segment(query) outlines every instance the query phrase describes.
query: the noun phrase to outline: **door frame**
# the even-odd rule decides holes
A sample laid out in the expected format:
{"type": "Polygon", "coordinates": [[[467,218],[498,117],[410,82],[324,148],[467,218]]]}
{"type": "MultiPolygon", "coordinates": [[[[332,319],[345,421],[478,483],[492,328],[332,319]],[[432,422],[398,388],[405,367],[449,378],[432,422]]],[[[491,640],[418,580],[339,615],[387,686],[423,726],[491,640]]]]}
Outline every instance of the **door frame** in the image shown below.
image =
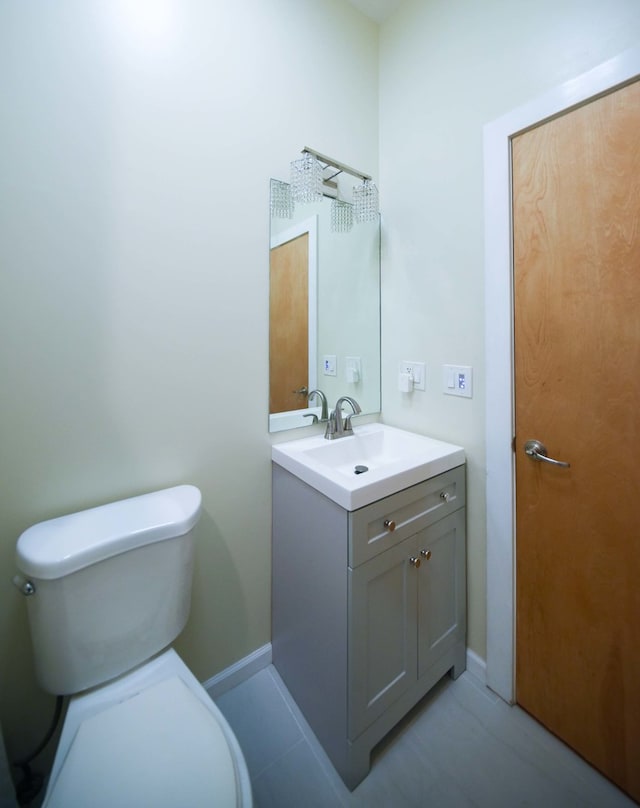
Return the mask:
{"type": "Polygon", "coordinates": [[[486,437],[487,634],[486,684],[508,703],[515,701],[515,463],[512,445],[514,426],[513,320],[513,285],[511,199],[511,137],[640,77],[640,48],[632,48],[484,126],[485,291],[486,437]]]}

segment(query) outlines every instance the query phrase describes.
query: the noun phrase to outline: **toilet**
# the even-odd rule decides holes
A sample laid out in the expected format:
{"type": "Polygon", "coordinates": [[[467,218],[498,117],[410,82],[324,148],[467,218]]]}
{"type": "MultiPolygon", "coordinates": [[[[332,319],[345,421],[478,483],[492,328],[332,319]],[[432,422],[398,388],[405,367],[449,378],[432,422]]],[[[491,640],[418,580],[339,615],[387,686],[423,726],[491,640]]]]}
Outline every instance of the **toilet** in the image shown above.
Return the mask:
{"type": "Polygon", "coordinates": [[[175,808],[179,805],[248,808],[253,805],[249,775],[238,741],[218,708],[170,644],[183,630],[189,614],[194,552],[193,530],[201,514],[201,493],[195,486],[181,485],[46,521],[27,529],[17,541],[17,565],[23,577],[18,582],[26,597],[38,683],[54,695],[71,695],[43,805],[47,808],[85,806],[105,808],[152,805],[156,808],[175,808]]]}

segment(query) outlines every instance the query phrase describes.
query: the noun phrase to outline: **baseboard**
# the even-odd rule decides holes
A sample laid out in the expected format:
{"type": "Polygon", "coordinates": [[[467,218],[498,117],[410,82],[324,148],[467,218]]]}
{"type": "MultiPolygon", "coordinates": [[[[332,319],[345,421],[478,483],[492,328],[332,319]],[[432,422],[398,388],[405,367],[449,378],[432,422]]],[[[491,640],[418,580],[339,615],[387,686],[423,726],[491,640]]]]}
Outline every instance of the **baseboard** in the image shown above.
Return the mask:
{"type": "MultiPolygon", "coordinates": [[[[268,643],[253,652],[203,683],[204,687],[212,698],[216,698],[249,678],[260,670],[272,663],[272,645],[268,643]]],[[[468,647],[466,653],[466,670],[486,686],[486,661],[468,647]]]]}
{"type": "Polygon", "coordinates": [[[272,659],[272,648],[270,642],[254,651],[250,654],[203,683],[203,686],[207,691],[213,700],[244,681],[271,663],[272,659]]]}
{"type": "Polygon", "coordinates": [[[467,647],[466,656],[466,661],[467,671],[471,674],[483,684],[486,686],[486,661],[470,649],[467,647]]]}

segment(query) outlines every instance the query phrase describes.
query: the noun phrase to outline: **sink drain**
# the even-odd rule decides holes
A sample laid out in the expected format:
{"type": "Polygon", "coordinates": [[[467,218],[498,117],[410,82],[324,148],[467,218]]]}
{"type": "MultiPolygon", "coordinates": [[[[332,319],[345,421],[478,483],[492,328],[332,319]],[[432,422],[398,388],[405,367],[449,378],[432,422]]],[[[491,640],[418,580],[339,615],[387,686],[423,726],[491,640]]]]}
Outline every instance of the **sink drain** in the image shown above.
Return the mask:
{"type": "Polygon", "coordinates": [[[356,465],[354,469],[354,473],[357,475],[367,472],[369,470],[367,466],[363,465],[356,465]]]}

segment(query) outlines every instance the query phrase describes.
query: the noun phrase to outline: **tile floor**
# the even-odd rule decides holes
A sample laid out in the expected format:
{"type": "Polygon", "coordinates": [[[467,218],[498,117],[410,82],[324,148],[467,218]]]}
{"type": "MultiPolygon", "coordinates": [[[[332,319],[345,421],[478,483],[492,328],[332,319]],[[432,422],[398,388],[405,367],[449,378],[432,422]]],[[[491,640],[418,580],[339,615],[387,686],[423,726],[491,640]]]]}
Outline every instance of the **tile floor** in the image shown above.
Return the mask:
{"type": "Polygon", "coordinates": [[[245,755],[252,781],[256,808],[326,808],[354,806],[370,808],[460,808],[508,808],[524,806],[548,808],[620,808],[636,805],[516,706],[510,708],[467,671],[456,682],[446,676],[373,751],[371,773],[352,793],[344,786],[313,735],[272,664],[215,700],[234,730],[245,755]]]}

